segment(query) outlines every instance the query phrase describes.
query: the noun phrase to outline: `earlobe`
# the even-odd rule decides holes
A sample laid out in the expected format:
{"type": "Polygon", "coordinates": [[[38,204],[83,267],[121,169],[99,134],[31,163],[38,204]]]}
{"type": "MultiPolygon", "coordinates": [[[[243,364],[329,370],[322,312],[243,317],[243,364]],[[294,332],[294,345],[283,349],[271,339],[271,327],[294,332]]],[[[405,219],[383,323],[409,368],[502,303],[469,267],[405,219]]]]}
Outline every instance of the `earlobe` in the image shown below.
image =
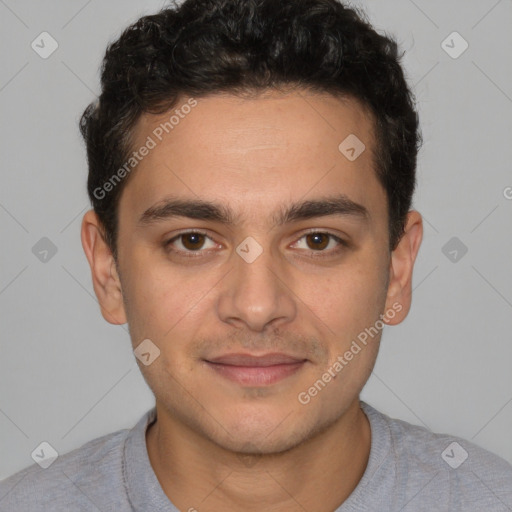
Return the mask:
{"type": "Polygon", "coordinates": [[[392,325],[398,324],[405,319],[410,309],[412,298],[412,277],[414,265],[421,244],[423,233],[422,219],[420,213],[413,210],[408,213],[404,233],[399,243],[391,255],[390,268],[390,278],[388,286],[386,302],[386,311],[393,309],[396,313],[392,318],[385,315],[387,324],[392,325]]]}
{"type": "Polygon", "coordinates": [[[126,317],[120,280],[117,271],[116,265],[111,251],[104,239],[101,223],[94,210],[89,210],[83,217],[81,229],[81,239],[83,248],[91,269],[92,280],[95,293],[97,297],[103,317],[110,323],[117,325],[126,323],[126,317]]]}

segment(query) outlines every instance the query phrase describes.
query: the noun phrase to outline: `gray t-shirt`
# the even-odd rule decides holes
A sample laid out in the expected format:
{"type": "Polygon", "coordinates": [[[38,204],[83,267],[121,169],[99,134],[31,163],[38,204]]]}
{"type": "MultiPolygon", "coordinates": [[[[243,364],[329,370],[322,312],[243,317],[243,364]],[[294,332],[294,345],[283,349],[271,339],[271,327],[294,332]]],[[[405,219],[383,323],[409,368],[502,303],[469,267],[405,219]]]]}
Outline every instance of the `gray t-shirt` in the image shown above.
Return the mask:
{"type": "MultiPolygon", "coordinates": [[[[372,434],[369,461],[363,477],[351,495],[335,512],[408,512],[417,511],[512,512],[512,466],[499,457],[463,439],[443,434],[435,434],[424,428],[391,418],[362,401],[361,406],[369,420],[372,434]]],[[[72,451],[60,456],[45,470],[35,463],[0,482],[0,510],[8,512],[133,511],[147,512],[152,511],[178,512],[163,491],[150,464],[145,441],[146,428],[155,420],[156,410],[153,406],[132,429],[125,429],[97,438],[72,451]]],[[[190,508],[201,512],[200,504],[191,503],[190,508]]]]}

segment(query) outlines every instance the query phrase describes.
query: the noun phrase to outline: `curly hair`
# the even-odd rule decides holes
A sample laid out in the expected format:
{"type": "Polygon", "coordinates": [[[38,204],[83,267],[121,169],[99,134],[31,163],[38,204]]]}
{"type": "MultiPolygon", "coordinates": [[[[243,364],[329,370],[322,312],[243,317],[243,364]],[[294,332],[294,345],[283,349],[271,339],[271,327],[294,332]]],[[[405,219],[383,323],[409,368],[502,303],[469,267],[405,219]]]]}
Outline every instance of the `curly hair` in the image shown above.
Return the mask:
{"type": "Polygon", "coordinates": [[[374,164],[377,177],[386,192],[389,223],[389,244],[392,251],[402,237],[416,182],[416,157],[422,141],[413,96],[405,80],[396,41],[388,35],[380,35],[372,27],[362,12],[346,6],[337,0],[186,0],[151,15],[144,16],[124,30],[118,39],[108,45],[101,67],[101,96],[87,107],[80,120],[80,129],[86,144],[88,164],[88,195],[104,230],[103,236],[117,262],[118,203],[127,179],[100,196],[97,191],[129,159],[134,128],[142,113],[160,114],[169,111],[183,96],[204,97],[218,92],[242,96],[284,87],[328,93],[335,96],[355,99],[372,114],[375,135],[374,164]]]}

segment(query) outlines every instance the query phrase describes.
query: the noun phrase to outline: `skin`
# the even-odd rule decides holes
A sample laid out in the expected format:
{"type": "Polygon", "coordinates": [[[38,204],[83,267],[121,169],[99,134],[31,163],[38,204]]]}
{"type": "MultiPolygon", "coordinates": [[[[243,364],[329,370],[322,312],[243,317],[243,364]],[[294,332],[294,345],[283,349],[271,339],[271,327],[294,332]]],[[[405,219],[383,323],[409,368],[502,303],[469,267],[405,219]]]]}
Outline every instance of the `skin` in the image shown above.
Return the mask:
{"type": "MultiPolygon", "coordinates": [[[[371,434],[368,420],[359,405],[359,395],[373,368],[378,351],[381,331],[306,404],[299,403],[298,394],[308,390],[349,348],[353,340],[395,305],[394,318],[385,317],[386,324],[399,324],[410,310],[412,269],[422,238],[422,221],[419,212],[409,212],[404,236],[395,250],[390,252],[386,195],[375,174],[372,153],[374,145],[372,119],[356,100],[341,100],[327,94],[271,91],[250,100],[224,94],[197,99],[198,104],[137,166],[121,195],[119,210],[118,265],[101,235],[101,224],[92,210],[85,214],[82,224],[82,244],[91,267],[93,284],[105,320],[117,325],[128,321],[133,349],[148,337],[161,351],[150,365],[137,364],[156,398],[157,420],[145,433],[149,458],[164,492],[180,510],[217,511],[333,511],[351,494],[364,473],[370,452],[371,434]],[[259,354],[281,352],[308,359],[302,368],[292,375],[271,385],[247,386],[226,379],[206,365],[203,359],[234,352],[259,354]],[[136,222],[144,211],[169,195],[214,201],[230,206],[237,218],[233,225],[181,217],[167,219],[143,227],[136,222]],[[275,226],[272,215],[292,202],[323,198],[339,192],[368,209],[367,221],[353,215],[330,215],[275,226]],[[352,163],[337,148],[351,132],[364,142],[366,150],[352,163]],[[262,254],[249,264],[235,250],[247,237],[253,237],[262,248],[262,254]],[[207,232],[203,247],[196,239],[178,238],[166,248],[164,244],[185,229],[207,232]],[[306,230],[333,234],[348,242],[346,247],[329,238],[325,241],[308,238],[306,230]],[[189,258],[174,251],[191,251],[199,246],[199,257],[189,258]]],[[[143,115],[136,126],[134,147],[138,148],[168,115],[143,115]]]]}

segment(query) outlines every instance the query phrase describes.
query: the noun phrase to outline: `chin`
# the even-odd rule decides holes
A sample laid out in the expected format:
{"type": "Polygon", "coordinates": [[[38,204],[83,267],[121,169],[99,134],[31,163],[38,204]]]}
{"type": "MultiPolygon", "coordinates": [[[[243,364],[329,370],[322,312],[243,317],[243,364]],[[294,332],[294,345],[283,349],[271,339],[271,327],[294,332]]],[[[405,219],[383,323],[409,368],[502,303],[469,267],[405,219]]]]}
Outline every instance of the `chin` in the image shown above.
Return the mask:
{"type": "Polygon", "coordinates": [[[246,407],[242,414],[233,415],[220,421],[225,426],[225,430],[217,430],[209,433],[203,431],[214,443],[223,448],[230,451],[249,455],[282,453],[291,450],[312,436],[315,431],[319,430],[319,426],[315,422],[311,415],[307,416],[299,416],[297,411],[286,411],[282,406],[279,410],[265,411],[261,408],[257,411],[253,410],[249,412],[246,407]]]}
{"type": "Polygon", "coordinates": [[[304,436],[299,432],[295,430],[293,431],[283,431],[277,436],[270,438],[261,433],[246,433],[228,438],[224,439],[213,440],[219,446],[226,450],[236,453],[246,455],[266,455],[283,453],[291,450],[300,444],[304,441],[304,436]]]}

